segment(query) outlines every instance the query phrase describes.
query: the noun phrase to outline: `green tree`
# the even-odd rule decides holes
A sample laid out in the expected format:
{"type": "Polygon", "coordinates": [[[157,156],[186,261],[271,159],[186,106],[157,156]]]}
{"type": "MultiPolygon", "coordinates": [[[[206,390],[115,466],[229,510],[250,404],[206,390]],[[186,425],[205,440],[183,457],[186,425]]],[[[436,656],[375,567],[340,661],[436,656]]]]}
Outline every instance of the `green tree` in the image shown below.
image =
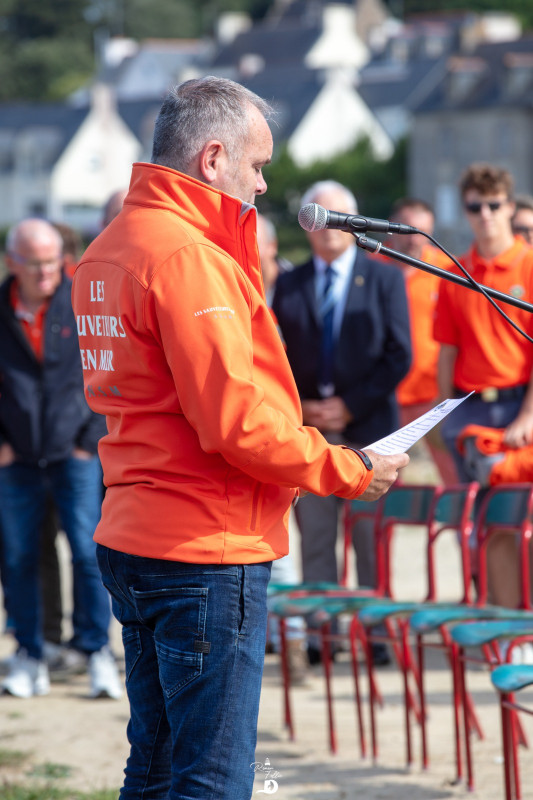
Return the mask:
{"type": "Polygon", "coordinates": [[[90,79],[93,69],[93,56],[91,48],[87,43],[67,38],[40,38],[33,40],[25,40],[16,47],[11,48],[0,55],[0,100],[5,101],[12,99],[60,100],[90,79]]]}
{"type": "Polygon", "coordinates": [[[391,12],[397,16],[404,18],[414,14],[466,11],[476,13],[492,11],[514,13],[520,20],[525,30],[533,30],[533,5],[531,0],[467,0],[432,0],[431,5],[425,0],[388,0],[388,5],[391,12]]]}
{"type": "Polygon", "coordinates": [[[297,219],[302,193],[313,183],[320,180],[336,180],[350,188],[356,196],[361,213],[365,215],[386,218],[393,201],[405,194],[407,184],[406,165],[407,141],[400,142],[391,158],[385,161],[378,161],[373,157],[369,141],[364,138],[347,152],[326,161],[318,161],[307,167],[297,167],[286,149],[282,149],[265,172],[268,188],[267,194],[257,199],[258,210],[270,216],[276,225],[282,254],[294,261],[299,261],[308,250],[305,236],[298,224],[297,219]]]}
{"type": "Polygon", "coordinates": [[[0,0],[0,25],[4,35],[8,40],[18,42],[25,40],[66,36],[90,42],[92,37],[92,30],[84,15],[88,6],[88,0],[25,0],[0,0]]]}

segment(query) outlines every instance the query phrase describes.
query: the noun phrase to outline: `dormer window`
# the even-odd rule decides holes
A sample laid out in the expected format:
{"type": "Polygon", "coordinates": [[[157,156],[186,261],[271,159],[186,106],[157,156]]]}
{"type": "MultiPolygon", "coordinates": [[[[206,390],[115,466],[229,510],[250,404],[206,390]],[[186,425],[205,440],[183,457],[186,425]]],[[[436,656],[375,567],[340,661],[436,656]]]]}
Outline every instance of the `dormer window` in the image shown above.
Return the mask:
{"type": "Polygon", "coordinates": [[[519,53],[514,53],[510,52],[504,56],[505,77],[505,89],[507,96],[516,97],[520,96],[533,87],[533,53],[529,52],[519,53]]]}
{"type": "Polygon", "coordinates": [[[475,89],[486,72],[487,68],[487,64],[483,59],[475,57],[459,57],[455,56],[450,58],[448,62],[447,95],[450,101],[455,103],[466,99],[475,89]]]}

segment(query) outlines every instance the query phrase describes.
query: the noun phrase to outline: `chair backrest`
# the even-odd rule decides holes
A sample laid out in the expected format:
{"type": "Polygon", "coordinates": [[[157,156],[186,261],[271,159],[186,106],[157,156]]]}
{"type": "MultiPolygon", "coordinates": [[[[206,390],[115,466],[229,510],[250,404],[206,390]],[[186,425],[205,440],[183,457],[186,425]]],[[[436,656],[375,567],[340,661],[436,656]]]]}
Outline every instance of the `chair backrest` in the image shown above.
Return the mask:
{"type": "Polygon", "coordinates": [[[441,493],[442,489],[433,485],[406,485],[395,483],[380,503],[376,511],[374,527],[376,555],[376,581],[378,593],[388,597],[392,597],[391,542],[395,526],[400,524],[409,525],[423,525],[429,529],[431,519],[430,514],[434,504],[435,497],[441,493]]]}
{"type": "Polygon", "coordinates": [[[480,486],[477,482],[446,487],[421,484],[406,485],[398,483],[394,484],[386,495],[376,503],[369,504],[359,500],[351,501],[345,508],[345,549],[352,545],[349,536],[351,527],[358,518],[374,517],[377,594],[393,597],[391,556],[392,536],[396,525],[410,525],[423,526],[427,532],[426,551],[426,600],[433,601],[437,596],[435,558],[435,543],[442,532],[452,530],[457,532],[461,561],[462,595],[458,602],[472,602],[471,567],[469,541],[473,526],[474,504],[480,486]]]}
{"type": "Polygon", "coordinates": [[[505,533],[519,537],[519,549],[521,593],[520,608],[531,609],[530,590],[531,580],[529,554],[531,541],[533,534],[533,484],[529,483],[503,484],[494,487],[488,491],[482,502],[477,523],[477,537],[479,580],[479,604],[487,603],[488,586],[487,571],[487,551],[491,538],[496,534],[505,533]]]}
{"type": "Polygon", "coordinates": [[[474,511],[475,501],[480,487],[477,482],[447,486],[436,496],[430,514],[431,519],[427,544],[427,576],[428,586],[427,601],[435,601],[437,597],[435,558],[436,543],[440,535],[445,531],[453,530],[457,535],[461,558],[462,584],[462,597],[459,602],[468,603],[473,602],[472,593],[472,575],[470,551],[470,539],[474,524],[474,511]]]}
{"type": "Polygon", "coordinates": [[[357,520],[362,519],[374,519],[378,508],[384,502],[385,496],[379,500],[374,502],[367,502],[357,499],[345,501],[343,509],[343,528],[344,532],[343,553],[344,560],[341,573],[340,584],[346,587],[348,584],[349,566],[350,556],[352,548],[351,531],[357,520]]]}

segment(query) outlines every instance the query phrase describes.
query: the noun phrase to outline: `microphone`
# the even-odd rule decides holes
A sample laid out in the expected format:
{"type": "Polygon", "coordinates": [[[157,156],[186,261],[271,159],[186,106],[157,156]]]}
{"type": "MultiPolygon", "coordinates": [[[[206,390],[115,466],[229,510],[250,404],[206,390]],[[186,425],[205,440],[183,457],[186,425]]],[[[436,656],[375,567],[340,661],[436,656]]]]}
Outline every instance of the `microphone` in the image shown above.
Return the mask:
{"type": "Polygon", "coordinates": [[[405,224],[348,214],[327,210],[315,203],[309,203],[301,208],[298,215],[299,224],[307,232],[319,231],[328,228],[341,230],[353,233],[370,231],[403,234],[414,234],[419,233],[418,229],[405,224]]]}

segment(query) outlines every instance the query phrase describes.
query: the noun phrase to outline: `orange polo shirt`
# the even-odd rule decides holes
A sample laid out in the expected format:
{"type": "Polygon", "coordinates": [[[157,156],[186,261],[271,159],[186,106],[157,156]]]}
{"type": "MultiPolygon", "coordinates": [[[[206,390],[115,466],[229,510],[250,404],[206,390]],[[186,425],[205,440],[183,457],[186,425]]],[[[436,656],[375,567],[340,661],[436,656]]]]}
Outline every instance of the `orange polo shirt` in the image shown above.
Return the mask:
{"type": "MultiPolygon", "coordinates": [[[[447,281],[442,281],[436,311],[434,333],[436,341],[459,348],[453,375],[454,384],[462,391],[481,390],[488,387],[504,388],[528,384],[533,366],[533,345],[515,331],[480,293],[447,281]]],[[[483,259],[474,246],[459,260],[478,282],[502,292],[529,302],[533,301],[533,249],[517,236],[511,248],[492,259],[483,259]]],[[[528,334],[533,337],[533,314],[505,303],[499,302],[506,314],[528,334]]]]}
{"type": "MultiPolygon", "coordinates": [[[[406,285],[411,331],[412,359],[410,370],[397,387],[397,400],[402,407],[432,401],[438,396],[437,375],[437,365],[440,346],[433,336],[434,313],[441,281],[439,277],[419,269],[415,269],[406,274],[406,285]]],[[[441,268],[449,268],[452,263],[442,252],[433,246],[428,245],[423,248],[420,260],[441,268]]]]}
{"type": "Polygon", "coordinates": [[[44,328],[45,316],[49,305],[48,301],[44,302],[34,314],[28,311],[24,306],[20,298],[17,281],[15,280],[11,283],[10,296],[10,301],[16,317],[19,321],[22,329],[37,359],[41,362],[44,356],[44,328]]]}

